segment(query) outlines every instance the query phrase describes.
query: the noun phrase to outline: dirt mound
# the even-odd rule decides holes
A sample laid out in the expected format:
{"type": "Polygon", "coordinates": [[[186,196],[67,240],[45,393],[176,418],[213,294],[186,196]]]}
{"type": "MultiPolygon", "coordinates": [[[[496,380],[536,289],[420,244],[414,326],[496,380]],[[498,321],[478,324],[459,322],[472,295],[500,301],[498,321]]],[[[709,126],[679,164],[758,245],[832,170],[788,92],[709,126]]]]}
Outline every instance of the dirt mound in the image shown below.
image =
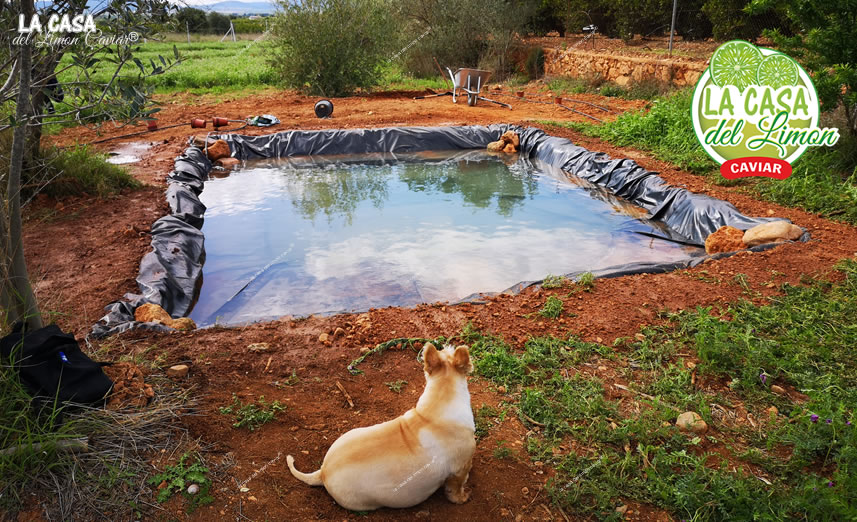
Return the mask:
{"type": "Polygon", "coordinates": [[[104,367],[104,371],[114,383],[114,387],[108,398],[107,409],[140,408],[145,407],[155,395],[152,387],[144,382],[144,375],[142,371],[137,365],[127,362],[120,362],[104,367]]]}

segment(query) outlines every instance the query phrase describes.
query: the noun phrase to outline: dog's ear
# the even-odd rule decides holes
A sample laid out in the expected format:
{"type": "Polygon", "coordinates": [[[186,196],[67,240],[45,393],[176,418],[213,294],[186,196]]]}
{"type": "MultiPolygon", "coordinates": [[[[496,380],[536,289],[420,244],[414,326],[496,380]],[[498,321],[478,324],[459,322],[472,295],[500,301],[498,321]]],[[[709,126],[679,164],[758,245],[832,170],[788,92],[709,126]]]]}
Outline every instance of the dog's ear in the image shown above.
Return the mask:
{"type": "Polygon", "coordinates": [[[442,367],[442,362],[441,357],[436,348],[432,343],[426,343],[423,353],[424,365],[424,371],[430,374],[442,367]]]}
{"type": "Polygon", "coordinates": [[[456,347],[453,357],[453,366],[462,373],[467,374],[473,371],[473,367],[470,359],[468,346],[464,345],[456,347]]]}

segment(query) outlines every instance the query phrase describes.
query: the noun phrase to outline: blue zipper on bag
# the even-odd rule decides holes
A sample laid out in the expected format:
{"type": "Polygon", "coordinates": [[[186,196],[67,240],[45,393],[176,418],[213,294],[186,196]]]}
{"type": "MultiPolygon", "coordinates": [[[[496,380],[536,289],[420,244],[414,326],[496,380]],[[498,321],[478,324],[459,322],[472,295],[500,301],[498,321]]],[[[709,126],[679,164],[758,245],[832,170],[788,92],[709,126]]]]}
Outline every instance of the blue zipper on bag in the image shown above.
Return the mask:
{"type": "Polygon", "coordinates": [[[59,355],[63,363],[69,364],[69,361],[66,355],[63,351],[58,351],[59,355]]]}

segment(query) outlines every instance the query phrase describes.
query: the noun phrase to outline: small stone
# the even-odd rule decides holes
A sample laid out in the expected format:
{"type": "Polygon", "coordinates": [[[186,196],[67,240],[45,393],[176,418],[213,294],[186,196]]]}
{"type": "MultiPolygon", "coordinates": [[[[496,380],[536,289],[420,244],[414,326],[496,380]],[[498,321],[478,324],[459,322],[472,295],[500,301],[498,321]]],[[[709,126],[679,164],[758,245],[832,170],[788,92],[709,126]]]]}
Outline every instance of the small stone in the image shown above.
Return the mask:
{"type": "Polygon", "coordinates": [[[250,497],[249,495],[247,499],[250,501],[255,502],[258,500],[256,497],[251,495],[250,497]]]}
{"type": "Polygon", "coordinates": [[[269,343],[262,342],[260,343],[253,343],[248,345],[247,348],[250,352],[260,352],[269,350],[270,346],[269,343]]]}
{"type": "Polygon", "coordinates": [[[370,348],[366,347],[363,347],[359,349],[361,354],[366,354],[370,352],[370,348]]]}
{"type": "Polygon", "coordinates": [[[245,487],[241,487],[240,490],[240,492],[244,493],[249,492],[249,488],[245,487]]]}
{"type": "Polygon", "coordinates": [[[237,166],[241,163],[237,158],[229,157],[225,157],[219,159],[214,162],[214,165],[222,168],[227,169],[237,166]]]}
{"type": "Polygon", "coordinates": [[[730,252],[745,249],[744,232],[734,227],[728,226],[724,226],[708,236],[705,241],[705,249],[707,254],[711,254],[725,252],[730,252]]]}
{"type": "Polygon", "coordinates": [[[334,332],[333,337],[336,338],[343,336],[346,333],[344,329],[340,327],[337,327],[334,332]]]}
{"type": "Polygon", "coordinates": [[[526,487],[524,487],[521,489],[522,495],[527,496],[529,493],[529,489],[526,487]]]}
{"type": "Polygon", "coordinates": [[[783,395],[787,392],[781,387],[777,385],[772,385],[770,389],[772,393],[774,393],[778,395],[783,395]]]}
{"type": "Polygon", "coordinates": [[[705,422],[697,413],[691,411],[680,414],[676,421],[676,425],[680,430],[685,432],[689,431],[698,434],[704,434],[707,430],[707,425],[705,422]]]}
{"type": "Polygon", "coordinates": [[[623,515],[628,511],[628,506],[626,505],[620,505],[622,506],[618,506],[615,510],[618,514],[623,515]]]}
{"type": "Polygon", "coordinates": [[[601,337],[596,337],[596,339],[595,339],[597,343],[601,344],[603,341],[601,337]]]}
{"type": "Polygon", "coordinates": [[[743,234],[742,239],[744,244],[751,247],[763,244],[779,242],[789,240],[797,240],[803,233],[801,228],[786,221],[778,220],[756,226],[748,230],[743,234]]]}
{"type": "Polygon", "coordinates": [[[604,372],[608,370],[608,367],[601,365],[603,366],[598,366],[598,370],[601,372],[604,372]]]}
{"type": "Polygon", "coordinates": [[[180,364],[169,367],[166,372],[167,377],[174,379],[181,379],[187,376],[189,372],[189,367],[184,364],[180,364]]]}
{"type": "Polygon", "coordinates": [[[534,464],[537,467],[542,467],[544,465],[543,462],[539,461],[534,462],[534,464]]]}
{"type": "Polygon", "coordinates": [[[695,363],[691,361],[687,361],[686,360],[685,365],[688,369],[692,370],[696,368],[696,363],[695,363]]]}
{"type": "Polygon", "coordinates": [[[329,334],[327,333],[323,333],[319,335],[318,340],[319,342],[324,343],[328,342],[329,340],[329,334]]]}
{"type": "Polygon", "coordinates": [[[767,209],[766,214],[769,216],[773,216],[775,213],[776,212],[772,209],[767,209]]]}
{"type": "Polygon", "coordinates": [[[199,490],[199,486],[196,484],[191,484],[187,489],[187,493],[191,495],[195,495],[199,490]]]}

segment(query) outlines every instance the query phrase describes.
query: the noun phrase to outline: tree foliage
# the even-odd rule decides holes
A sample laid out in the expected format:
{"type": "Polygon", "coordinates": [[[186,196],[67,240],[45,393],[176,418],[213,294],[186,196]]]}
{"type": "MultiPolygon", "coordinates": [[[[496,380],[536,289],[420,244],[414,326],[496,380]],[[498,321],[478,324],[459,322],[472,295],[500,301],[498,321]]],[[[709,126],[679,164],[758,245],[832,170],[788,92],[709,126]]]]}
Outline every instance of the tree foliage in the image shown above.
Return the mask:
{"type": "Polygon", "coordinates": [[[434,60],[453,69],[457,67],[482,67],[494,70],[498,75],[507,74],[511,68],[507,58],[516,34],[522,31],[538,9],[538,2],[527,0],[485,0],[478,2],[466,0],[403,0],[397,3],[397,16],[405,29],[403,39],[414,43],[402,60],[407,70],[418,75],[433,75],[437,70],[434,60]]]}
{"type": "Polygon", "coordinates": [[[8,149],[0,151],[3,167],[0,171],[0,309],[0,322],[27,321],[32,328],[41,325],[41,317],[29,280],[23,249],[21,222],[21,194],[23,173],[31,177],[46,168],[40,154],[41,130],[48,117],[52,123],[100,124],[106,120],[120,124],[149,116],[158,110],[150,104],[150,90],[144,87],[144,78],[163,72],[171,66],[173,60],[164,58],[145,64],[134,56],[139,41],[161,28],[168,19],[170,8],[165,0],[113,1],[100,3],[90,12],[86,0],[60,0],[35,6],[33,0],[0,0],[0,27],[16,28],[19,13],[29,21],[34,13],[46,22],[51,15],[73,15],[89,12],[96,17],[99,34],[92,33],[89,38],[80,34],[31,33],[23,39],[16,31],[3,31],[0,36],[0,133],[7,141],[9,131],[13,135],[8,149]],[[116,71],[107,82],[96,82],[91,78],[96,65],[104,61],[113,63],[116,71]],[[59,83],[57,66],[64,56],[70,56],[74,80],[59,83]]]}
{"type": "Polygon", "coordinates": [[[396,27],[391,14],[390,4],[385,0],[279,0],[279,12],[274,17],[269,46],[271,57],[269,63],[282,79],[285,86],[298,89],[309,94],[328,96],[341,96],[353,93],[356,89],[373,87],[379,81],[381,65],[396,51],[396,27]]]}
{"type": "Polygon", "coordinates": [[[755,0],[747,7],[750,13],[761,15],[775,14],[784,17],[790,24],[791,36],[778,29],[770,30],[765,33],[785,52],[796,58],[811,73],[824,112],[843,106],[851,138],[857,138],[857,44],[857,1],[845,0],[834,2],[818,2],[807,0],[755,0]]]}

